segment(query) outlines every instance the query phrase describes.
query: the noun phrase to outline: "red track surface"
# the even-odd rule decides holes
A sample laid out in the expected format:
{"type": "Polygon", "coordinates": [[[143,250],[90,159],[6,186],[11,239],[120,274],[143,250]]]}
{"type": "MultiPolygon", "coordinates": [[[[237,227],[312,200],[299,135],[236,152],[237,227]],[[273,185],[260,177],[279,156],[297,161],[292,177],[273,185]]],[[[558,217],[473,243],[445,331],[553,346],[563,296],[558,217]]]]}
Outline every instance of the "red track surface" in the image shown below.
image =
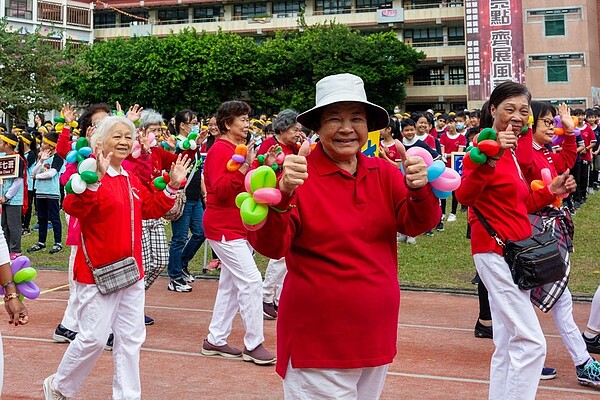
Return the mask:
{"type": "MultiPolygon", "coordinates": [[[[283,399],[282,385],[272,366],[261,367],[238,360],[228,360],[201,356],[199,350],[208,328],[217,285],[215,280],[201,280],[194,283],[192,293],[174,293],[166,290],[167,281],[161,277],[147,294],[146,313],[156,319],[156,324],[148,327],[141,359],[143,399],[283,399]]],[[[399,327],[398,356],[390,367],[382,399],[472,400],[487,398],[490,358],[493,351],[493,341],[473,338],[473,330],[478,308],[477,297],[435,293],[403,291],[399,327]]],[[[37,301],[28,301],[31,322],[25,328],[2,325],[5,365],[3,400],[43,399],[42,384],[45,377],[54,373],[66,348],[65,344],[54,343],[51,338],[54,329],[61,320],[68,296],[68,287],[43,293],[37,301]]],[[[578,385],[573,365],[555,328],[551,316],[539,313],[548,344],[547,365],[559,369],[556,380],[541,382],[537,400],[561,400],[600,399],[600,391],[578,385]]],[[[104,352],[76,399],[88,400],[111,399],[112,353],[104,352]]],[[[63,286],[68,282],[65,272],[40,271],[36,281],[43,291],[63,286]]],[[[575,318],[580,328],[585,328],[589,311],[589,303],[576,303],[574,307],[575,318]]],[[[242,347],[243,325],[237,316],[229,342],[236,347],[242,347]]],[[[265,321],[266,347],[275,351],[275,321],[265,321]]]]}

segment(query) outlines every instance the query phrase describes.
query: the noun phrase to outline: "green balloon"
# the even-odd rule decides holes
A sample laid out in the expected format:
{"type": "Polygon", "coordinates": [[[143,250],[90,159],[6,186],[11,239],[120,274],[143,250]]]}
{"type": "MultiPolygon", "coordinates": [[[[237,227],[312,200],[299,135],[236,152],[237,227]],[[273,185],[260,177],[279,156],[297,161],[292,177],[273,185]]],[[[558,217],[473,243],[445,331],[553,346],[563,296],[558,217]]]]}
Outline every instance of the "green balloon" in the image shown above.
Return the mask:
{"type": "Polygon", "coordinates": [[[278,164],[275,163],[270,167],[274,170],[272,171],[277,171],[279,168],[278,164]]]}
{"type": "Polygon", "coordinates": [[[27,267],[20,270],[13,276],[13,280],[15,284],[18,284],[24,282],[29,282],[33,280],[37,275],[37,271],[33,268],[31,267],[27,267]]]}
{"type": "Polygon", "coordinates": [[[259,155],[258,154],[257,159],[260,165],[263,165],[264,164],[265,156],[263,155],[259,155]]]}
{"type": "Polygon", "coordinates": [[[74,192],[71,185],[71,180],[69,180],[65,186],[65,191],[69,194],[74,194],[74,192]]]}
{"type": "Polygon", "coordinates": [[[83,171],[80,175],[81,179],[87,183],[88,184],[93,184],[97,182],[98,181],[98,177],[97,173],[90,171],[83,171]]]}
{"type": "Polygon", "coordinates": [[[86,159],[83,155],[79,154],[77,154],[76,159],[77,157],[77,161],[78,163],[84,161],[86,159]]]}
{"type": "Polygon", "coordinates": [[[252,195],[250,193],[246,192],[242,192],[238,194],[235,199],[235,203],[238,208],[241,208],[243,202],[247,199],[252,197],[252,195]]]}
{"type": "Polygon", "coordinates": [[[495,130],[491,128],[484,128],[479,134],[476,141],[480,142],[484,140],[490,139],[493,140],[497,140],[497,135],[495,130]]]}
{"type": "Polygon", "coordinates": [[[240,214],[243,221],[244,222],[249,225],[255,225],[260,223],[267,217],[268,211],[268,206],[261,204],[256,203],[254,199],[250,197],[245,200],[242,204],[240,208],[240,214]]]}
{"type": "Polygon", "coordinates": [[[75,150],[79,150],[84,147],[88,147],[88,142],[86,138],[84,137],[82,137],[77,140],[75,148],[77,149],[75,150]]]}
{"type": "Polygon", "coordinates": [[[470,152],[470,157],[472,161],[476,164],[482,164],[486,162],[487,158],[485,154],[481,152],[481,150],[475,147],[470,152]]]}
{"type": "Polygon", "coordinates": [[[187,138],[191,141],[193,141],[197,139],[198,135],[197,133],[193,133],[189,134],[187,138]]]}
{"type": "Polygon", "coordinates": [[[265,166],[264,165],[257,168],[250,179],[250,186],[253,193],[257,190],[263,188],[275,188],[277,184],[277,179],[275,173],[271,167],[265,166]]]}
{"type": "Polygon", "coordinates": [[[154,185],[157,189],[162,190],[163,190],[166,188],[167,184],[164,180],[164,179],[162,176],[157,178],[154,181],[154,185]]]}

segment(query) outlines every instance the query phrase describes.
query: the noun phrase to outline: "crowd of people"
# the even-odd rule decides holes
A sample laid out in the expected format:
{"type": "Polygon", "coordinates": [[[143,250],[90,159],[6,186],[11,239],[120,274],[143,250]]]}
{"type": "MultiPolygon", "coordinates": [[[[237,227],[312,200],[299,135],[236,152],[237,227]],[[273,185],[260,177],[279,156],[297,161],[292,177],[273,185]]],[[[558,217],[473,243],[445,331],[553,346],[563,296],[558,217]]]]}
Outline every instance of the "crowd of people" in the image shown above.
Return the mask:
{"type": "MultiPolygon", "coordinates": [[[[398,242],[414,243],[419,235],[444,231],[444,224],[456,221],[459,208],[466,211],[481,308],[475,327],[475,337],[493,338],[496,349],[491,362],[489,399],[534,399],[539,380],[555,377],[557,371],[545,365],[546,343],[533,305],[550,312],[572,359],[579,384],[600,386],[600,364],[589,353],[600,354],[600,285],[595,295],[587,328],[582,335],[572,319],[572,298],[566,282],[551,303],[515,286],[501,248],[485,229],[480,219],[485,217],[503,239],[522,240],[536,230],[535,215],[564,228],[571,216],[600,185],[600,109],[581,110],[534,101],[526,86],[510,82],[498,85],[480,111],[392,113],[368,101],[361,78],[350,73],[325,77],[316,84],[315,107],[302,113],[286,108],[269,119],[265,113],[253,119],[251,106],[242,101],[226,101],[212,115],[204,117],[187,108],[166,121],[160,113],[134,105],[126,111],[103,103],[91,105],[79,115],[68,103],[61,109],[62,123],[55,125],[36,114],[35,127],[0,125],[0,153],[17,156],[17,177],[3,180],[1,201],[3,237],[0,241],[0,279],[12,324],[27,324],[29,315],[16,294],[7,265],[22,254],[21,236],[31,234],[32,213],[37,215],[38,240],[27,252],[45,251],[49,228],[55,238],[49,254],[59,253],[69,245],[69,302],[52,339],[69,344],[56,373],[43,381],[46,400],[75,397],[104,348],[114,352],[113,398],[140,399],[139,353],[152,318],[144,314],[144,293],[166,269],[169,280],[166,289],[177,293],[190,293],[195,279],[188,266],[203,243],[209,243],[213,257],[204,270],[220,269],[219,282],[212,318],[200,351],[205,356],[237,358],[260,365],[276,364],[276,371],[283,379],[285,399],[379,398],[388,367],[395,357],[400,296],[397,274],[398,242]],[[439,199],[429,183],[425,160],[405,152],[417,146],[452,168],[452,155],[465,153],[483,127],[496,131],[499,152],[474,169],[463,168],[461,186],[446,199],[439,199]],[[247,189],[252,172],[266,166],[276,172],[277,202],[266,207],[264,222],[250,226],[241,218],[236,197],[247,189]],[[263,319],[277,319],[277,352],[264,347],[263,319]],[[371,131],[380,131],[379,157],[369,158],[360,151],[371,131]],[[227,343],[237,311],[244,325],[243,349],[227,343]],[[117,266],[132,277],[119,275],[108,292],[96,272],[117,266]],[[543,168],[549,169],[554,181],[540,191],[529,190],[530,182],[541,178],[543,168]],[[254,259],[254,251],[270,258],[263,280],[254,259]],[[63,246],[60,210],[66,215],[66,239],[63,246]],[[84,174],[83,162],[92,166],[93,178],[84,174]],[[82,146],[90,149],[88,156],[77,157],[82,146]],[[556,197],[568,195],[562,206],[556,206],[556,197]],[[170,221],[172,236],[167,238],[165,220],[170,221]]],[[[564,258],[567,264],[572,247],[566,247],[564,258]]]]}

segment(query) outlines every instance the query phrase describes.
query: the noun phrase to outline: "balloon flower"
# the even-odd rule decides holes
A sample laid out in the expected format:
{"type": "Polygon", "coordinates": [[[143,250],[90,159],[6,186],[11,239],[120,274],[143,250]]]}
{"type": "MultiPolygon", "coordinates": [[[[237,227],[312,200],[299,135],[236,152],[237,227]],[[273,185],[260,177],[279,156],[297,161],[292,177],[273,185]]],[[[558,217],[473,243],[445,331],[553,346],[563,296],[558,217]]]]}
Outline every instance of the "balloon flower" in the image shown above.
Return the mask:
{"type": "Polygon", "coordinates": [[[246,174],[244,183],[246,191],[237,195],[235,202],[240,210],[241,219],[245,228],[252,231],[259,229],[265,224],[267,215],[269,210],[268,206],[280,203],[282,196],[280,190],[276,189],[277,183],[276,175],[273,169],[267,166],[261,166],[256,169],[250,171],[246,174]]]}
{"type": "Polygon", "coordinates": [[[556,115],[554,118],[554,131],[553,129],[554,135],[561,136],[565,134],[565,129],[563,123],[562,123],[560,115],[556,115]]]}
{"type": "MultiPolygon", "coordinates": [[[[29,299],[36,299],[40,294],[40,289],[33,281],[37,275],[37,271],[31,267],[29,258],[25,256],[18,256],[11,264],[11,271],[13,275],[13,281],[16,286],[17,292],[21,294],[21,301],[25,297],[29,299]]],[[[0,286],[0,294],[4,294],[5,292],[4,288],[0,286]]]]}
{"type": "MultiPolygon", "coordinates": [[[[285,153],[283,153],[282,148],[278,146],[277,151],[278,154],[275,163],[270,167],[275,171],[277,171],[283,164],[284,159],[285,157],[285,153]]],[[[259,165],[263,166],[265,159],[265,155],[261,154],[256,157],[259,164],[259,165]]]]}
{"type": "MultiPolygon", "coordinates": [[[[530,186],[533,191],[537,191],[542,189],[551,185],[557,177],[552,178],[550,170],[551,169],[545,168],[541,170],[542,180],[533,180],[530,185],[530,186]]],[[[557,195],[556,200],[551,205],[559,209],[562,203],[562,199],[568,197],[568,193],[557,195]]]]}
{"type": "Polygon", "coordinates": [[[92,153],[92,150],[88,143],[87,139],[81,136],[76,142],[72,143],[72,150],[67,153],[66,158],[67,163],[77,163],[89,158],[92,153]]]}
{"type": "Polygon", "coordinates": [[[467,148],[467,152],[463,158],[463,166],[468,169],[472,169],[479,165],[483,164],[487,161],[488,157],[494,157],[501,151],[497,141],[497,133],[491,128],[486,128],[473,138],[473,145],[467,148]]]}
{"type": "Polygon", "coordinates": [[[81,194],[86,190],[88,186],[97,182],[99,178],[97,174],[97,161],[93,158],[87,158],[79,163],[77,167],[77,173],[73,174],[65,186],[66,192],[72,194],[81,194]]]}
{"type": "Polygon", "coordinates": [[[432,156],[426,149],[419,147],[412,147],[406,151],[406,155],[410,157],[418,157],[422,158],[427,166],[427,175],[434,194],[437,198],[444,199],[449,197],[453,191],[459,187],[461,182],[461,178],[457,171],[447,167],[442,160],[436,160],[434,161],[432,156]]]}
{"type": "MultiPolygon", "coordinates": [[[[55,130],[58,132],[62,131],[66,122],[65,117],[64,119],[64,114],[61,110],[60,116],[54,117],[55,126],[55,130]]],[[[72,121],[68,124],[73,128],[77,128],[78,126],[78,122],[76,121],[72,121]]]]}
{"type": "Polygon", "coordinates": [[[199,133],[199,129],[197,125],[196,125],[194,126],[193,126],[191,131],[185,139],[177,141],[177,147],[182,150],[195,150],[197,149],[197,145],[196,140],[198,137],[199,133]]]}
{"type": "MultiPolygon", "coordinates": [[[[154,179],[153,182],[154,187],[159,190],[164,190],[166,187],[170,182],[170,177],[168,173],[163,171],[162,175],[154,179]]],[[[186,185],[187,179],[184,179],[181,185],[182,189],[186,185]]]]}
{"type": "Polygon", "coordinates": [[[247,151],[247,147],[242,144],[236,145],[236,147],[232,156],[231,160],[228,161],[227,166],[227,170],[231,172],[237,171],[246,160],[247,151]]]}

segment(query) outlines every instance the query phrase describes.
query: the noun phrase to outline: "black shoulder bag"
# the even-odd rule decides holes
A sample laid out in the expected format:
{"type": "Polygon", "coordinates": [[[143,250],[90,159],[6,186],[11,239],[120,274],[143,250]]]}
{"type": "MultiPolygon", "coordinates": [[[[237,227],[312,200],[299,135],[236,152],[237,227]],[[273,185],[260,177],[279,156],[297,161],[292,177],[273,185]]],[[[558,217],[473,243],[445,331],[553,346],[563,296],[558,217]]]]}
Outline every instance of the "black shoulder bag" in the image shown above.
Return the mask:
{"type": "Polygon", "coordinates": [[[471,207],[490,236],[502,247],[504,258],[510,269],[514,283],[522,290],[527,290],[536,288],[565,278],[567,268],[559,249],[559,244],[551,229],[546,229],[541,233],[520,241],[502,240],[492,228],[477,208],[471,207]]]}

